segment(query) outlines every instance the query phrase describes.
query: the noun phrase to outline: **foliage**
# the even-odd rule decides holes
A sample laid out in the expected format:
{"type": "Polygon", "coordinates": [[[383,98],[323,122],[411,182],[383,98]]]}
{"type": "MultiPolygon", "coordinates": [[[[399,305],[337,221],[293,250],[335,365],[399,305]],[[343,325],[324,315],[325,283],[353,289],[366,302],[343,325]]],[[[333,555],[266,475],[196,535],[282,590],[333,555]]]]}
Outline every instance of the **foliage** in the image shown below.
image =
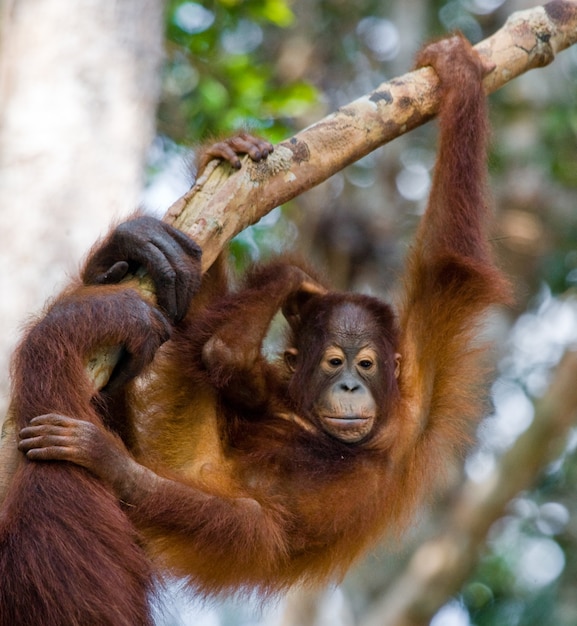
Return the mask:
{"type": "Polygon", "coordinates": [[[194,143],[208,135],[228,133],[243,126],[259,129],[266,128],[268,136],[275,140],[286,134],[291,116],[311,103],[316,97],[316,90],[307,81],[284,82],[276,79],[274,69],[274,59],[267,59],[263,51],[264,28],[268,29],[268,36],[275,36],[294,22],[294,15],[286,0],[218,0],[211,2],[195,2],[172,0],[167,7],[167,61],[165,66],[163,98],[159,113],[160,130],[179,142],[194,143]]]}

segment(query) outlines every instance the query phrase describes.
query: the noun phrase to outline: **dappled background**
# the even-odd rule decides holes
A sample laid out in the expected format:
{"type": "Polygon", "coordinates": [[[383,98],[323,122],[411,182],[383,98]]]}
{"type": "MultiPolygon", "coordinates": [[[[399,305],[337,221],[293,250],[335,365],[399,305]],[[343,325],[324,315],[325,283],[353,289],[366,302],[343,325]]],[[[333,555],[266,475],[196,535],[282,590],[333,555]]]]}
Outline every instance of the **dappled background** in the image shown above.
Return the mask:
{"type": "MultiPolygon", "coordinates": [[[[513,11],[535,6],[528,1],[460,0],[427,2],[423,0],[264,0],[172,1],[167,3],[165,47],[156,132],[148,153],[144,186],[139,202],[158,216],[190,185],[189,156],[192,146],[244,126],[277,142],[386,81],[411,69],[413,55],[424,40],[459,28],[475,43],[496,31],[513,11]]],[[[577,337],[577,93],[577,50],[576,46],[561,54],[551,66],[523,75],[490,97],[493,134],[490,160],[491,186],[496,209],[495,246],[501,262],[514,281],[517,305],[494,316],[487,331],[497,340],[498,377],[492,390],[493,410],[479,427],[479,443],[465,463],[465,476],[481,482],[533,419],[535,400],[547,389],[553,367],[577,337]]],[[[431,123],[383,147],[286,206],[276,210],[234,240],[230,250],[239,269],[251,261],[284,249],[299,249],[314,259],[338,286],[388,297],[394,290],[414,228],[425,206],[435,154],[435,126],[431,123]]],[[[519,494],[492,529],[476,570],[432,621],[435,626],[524,626],[548,624],[577,625],[577,455],[577,431],[573,431],[532,490],[519,494]]],[[[355,570],[340,587],[312,597],[296,594],[288,601],[261,608],[244,601],[197,607],[187,594],[167,595],[157,623],[167,625],[329,624],[333,626],[358,624],[370,604],[384,592],[403,566],[413,546],[435,531],[452,496],[448,493],[433,512],[425,512],[401,548],[385,544],[355,570]]],[[[64,242],[46,238],[47,251],[24,261],[26,273],[45,274],[41,289],[26,290],[26,283],[2,284],[2,316],[21,319],[64,283],[66,271],[73,272],[82,250],[98,236],[100,227],[88,220],[76,228],[66,227],[66,214],[58,216],[67,233],[64,242]]],[[[2,337],[3,391],[6,395],[7,356],[17,336],[11,331],[2,337]]],[[[3,259],[15,258],[18,240],[3,238],[3,259]]],[[[118,207],[102,208],[103,224],[124,211],[118,207]]],[[[3,196],[0,220],[16,219],[3,196]]],[[[60,113],[48,107],[48,125],[60,113]]],[[[6,282],[9,260],[2,270],[6,282]]]]}

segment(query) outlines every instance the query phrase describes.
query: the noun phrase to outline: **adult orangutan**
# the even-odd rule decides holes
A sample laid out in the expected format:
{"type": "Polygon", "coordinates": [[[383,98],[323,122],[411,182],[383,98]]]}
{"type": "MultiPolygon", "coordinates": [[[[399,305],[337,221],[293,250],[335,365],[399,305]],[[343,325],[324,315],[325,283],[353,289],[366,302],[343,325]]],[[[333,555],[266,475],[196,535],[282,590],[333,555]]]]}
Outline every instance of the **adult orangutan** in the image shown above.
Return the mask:
{"type": "MultiPolygon", "coordinates": [[[[227,287],[222,260],[208,272],[190,306],[186,304],[198,275],[198,254],[182,235],[149,217],[122,224],[90,257],[83,274],[85,286],[76,286],[59,300],[24,341],[14,364],[14,396],[19,398],[20,448],[30,461],[67,461],[87,469],[118,496],[154,562],[187,580],[204,594],[255,589],[266,594],[302,581],[318,583],[339,576],[388,529],[405,529],[415,508],[437,484],[445,468],[463,448],[482,407],[487,374],[475,326],[489,306],[509,301],[508,284],[492,261],[486,231],[489,214],[485,195],[486,115],[482,62],[464,38],[454,37],[426,47],[419,55],[418,65],[432,65],[440,78],[440,146],[429,202],[408,261],[404,294],[396,317],[390,306],[374,297],[331,291],[306,269],[285,259],[252,269],[236,292],[227,287]],[[103,394],[78,391],[88,385],[80,365],[89,348],[102,344],[122,344],[127,353],[103,394]],[[141,382],[129,385],[126,381],[142,370],[169,332],[159,313],[119,283],[126,272],[142,264],[155,278],[163,316],[178,322],[141,382]],[[271,320],[280,309],[290,325],[283,358],[269,363],[260,350],[271,320]],[[62,344],[61,354],[53,355],[53,332],[62,344]],[[45,387],[56,391],[42,398],[45,387]],[[77,367],[68,365],[79,354],[77,367]]],[[[77,580],[60,571],[60,596],[73,611],[66,592],[77,580]]],[[[71,528],[88,523],[65,511],[58,514],[71,528]]],[[[62,464],[32,463],[36,467],[61,471],[62,464]]],[[[18,510],[5,513],[8,524],[18,524],[18,510]]],[[[13,575],[2,558],[0,578],[13,575]]],[[[81,552],[90,555],[93,546],[88,541],[81,552]]],[[[110,496],[99,483],[101,500],[110,496]]],[[[43,519],[49,532],[55,521],[43,519]]]]}

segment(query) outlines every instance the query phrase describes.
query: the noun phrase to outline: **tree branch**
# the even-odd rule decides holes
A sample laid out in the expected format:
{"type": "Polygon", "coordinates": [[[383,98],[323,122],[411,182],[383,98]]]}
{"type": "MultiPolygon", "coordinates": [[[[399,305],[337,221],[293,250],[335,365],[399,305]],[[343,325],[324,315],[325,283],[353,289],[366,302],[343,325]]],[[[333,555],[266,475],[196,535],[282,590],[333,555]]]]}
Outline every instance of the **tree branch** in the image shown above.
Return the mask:
{"type": "MultiPolygon", "coordinates": [[[[191,190],[170,207],[164,219],[194,237],[203,249],[204,268],[209,267],[227,241],[273,209],[325,180],[347,166],[384,144],[426,122],[434,116],[439,105],[438,80],[432,68],[423,68],[384,83],[368,94],[347,105],[275,147],[275,152],[263,163],[252,163],[247,157],[240,171],[234,171],[226,164],[211,163],[191,190]]],[[[514,78],[531,69],[547,65],[554,60],[555,54],[577,42],[577,0],[555,0],[548,4],[511,15],[504,26],[492,36],[474,46],[489,65],[495,68],[484,80],[487,93],[495,91],[514,78]]]]}

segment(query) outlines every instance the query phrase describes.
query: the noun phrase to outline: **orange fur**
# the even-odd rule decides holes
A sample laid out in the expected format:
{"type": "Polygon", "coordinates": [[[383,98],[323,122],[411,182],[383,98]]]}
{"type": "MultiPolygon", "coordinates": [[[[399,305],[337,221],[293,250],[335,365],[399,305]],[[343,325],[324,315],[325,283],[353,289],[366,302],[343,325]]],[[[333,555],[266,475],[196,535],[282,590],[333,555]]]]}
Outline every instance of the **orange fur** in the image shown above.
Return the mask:
{"type": "MultiPolygon", "coordinates": [[[[272,593],[298,582],[318,583],[338,577],[388,529],[404,530],[416,506],[435,488],[444,469],[469,441],[471,428],[482,411],[487,375],[474,327],[489,305],[509,301],[509,287],[491,260],[486,231],[489,216],[485,198],[486,118],[481,65],[469,45],[461,37],[426,48],[419,61],[433,64],[439,75],[441,96],[439,157],[428,207],[408,263],[405,294],[396,323],[387,304],[365,296],[327,292],[297,265],[283,261],[253,270],[237,293],[229,291],[220,263],[207,274],[187,316],[158,355],[149,376],[133,388],[128,401],[130,416],[113,409],[108,425],[120,432],[140,466],[108,438],[82,449],[86,457],[43,457],[71,460],[110,480],[128,506],[125,512],[142,534],[148,552],[159,565],[187,579],[204,594],[246,591],[272,593]],[[318,354],[338,313],[348,308],[364,311],[367,328],[361,328],[379,356],[380,380],[368,386],[378,404],[377,423],[368,437],[352,445],[324,433],[314,412],[315,397],[326,382],[319,381],[318,354]],[[259,350],[273,315],[284,306],[293,328],[290,345],[300,347],[301,364],[293,376],[283,365],[266,362],[259,350]],[[400,377],[396,380],[394,354],[402,354],[400,377]]],[[[71,292],[78,305],[40,323],[60,336],[49,344],[32,331],[24,345],[36,351],[36,357],[22,350],[16,363],[15,394],[31,398],[29,408],[19,408],[20,424],[46,409],[65,412],[95,423],[89,392],[82,387],[73,356],[87,351],[82,336],[101,343],[106,316],[90,307],[89,287],[79,287],[71,292]],[[45,398],[42,371],[35,380],[32,363],[48,349],[54,351],[63,376],[49,375],[54,394],[45,398]],[[71,325],[78,324],[72,340],[66,336],[71,325]]],[[[22,503],[22,514],[9,504],[0,527],[0,542],[23,516],[33,520],[31,488],[24,486],[13,489],[11,498],[22,503]]],[[[77,581],[62,569],[57,598],[65,597],[65,609],[72,615],[84,586],[70,593],[77,581]]],[[[18,547],[32,555],[25,543],[54,524],[43,511],[29,531],[17,531],[18,547]]],[[[69,471],[92,480],[84,471],[64,464],[52,466],[25,464],[23,472],[62,476],[69,471]]],[[[84,530],[84,523],[73,507],[49,502],[74,532],[84,530]]],[[[0,557],[0,579],[26,580],[26,568],[16,569],[7,562],[17,554],[0,557]]],[[[81,499],[82,483],[64,483],[62,498],[81,499]]],[[[87,561],[107,542],[104,538],[86,541],[87,561]]],[[[111,289],[120,299],[123,287],[100,287],[103,301],[111,289]]],[[[12,600],[0,595],[0,613],[12,600]]],[[[43,603],[50,593],[41,586],[38,592],[43,603]]],[[[113,310],[109,314],[116,324],[124,317],[113,310]]],[[[60,622],[34,619],[28,623],[56,624],[60,622]]],[[[131,537],[124,538],[125,550],[130,551],[131,537]]]]}
{"type": "MultiPolygon", "coordinates": [[[[156,458],[155,470],[170,479],[154,497],[136,498],[133,519],[153,540],[150,547],[165,566],[188,578],[205,593],[256,588],[267,593],[300,581],[317,582],[341,575],[386,529],[404,529],[416,505],[433,490],[444,470],[470,441],[471,429],[482,412],[487,376],[482,351],[475,341],[477,323],[488,306],[509,301],[509,285],[492,262],[486,233],[489,214],[486,198],[485,175],[487,129],[481,65],[468,44],[461,39],[453,40],[452,50],[427,48],[419,61],[433,64],[441,77],[441,96],[439,157],[429,203],[408,262],[405,296],[399,311],[400,336],[389,350],[402,353],[397,396],[391,387],[388,410],[382,404],[379,425],[373,437],[352,447],[334,440],[301,412],[293,394],[314,394],[311,380],[305,377],[287,385],[285,374],[255,355],[273,315],[294,290],[283,262],[254,272],[239,292],[229,294],[224,283],[216,290],[224,294],[194,309],[163,353],[158,366],[156,383],[135,401],[137,415],[145,415],[141,459],[156,458]],[[195,435],[210,424],[217,426],[221,446],[212,447],[203,458],[195,435]],[[203,344],[216,335],[227,345],[208,372],[202,357],[203,344]],[[197,490],[208,495],[207,510],[195,511],[191,494],[197,490]],[[249,391],[245,399],[235,396],[245,386],[249,391]],[[173,511],[177,491],[179,512],[173,511]],[[187,442],[194,441],[192,453],[187,442]]],[[[344,301],[372,303],[354,295],[330,293],[313,297],[309,306],[317,316],[344,301]]],[[[214,277],[204,281],[214,288],[214,277]]]]}
{"type": "MultiPolygon", "coordinates": [[[[140,546],[139,536],[110,490],[84,469],[68,463],[38,464],[23,459],[11,484],[0,514],[0,625],[40,624],[47,626],[84,626],[91,624],[130,626],[151,624],[147,597],[152,588],[153,571],[149,560],[140,546]]],[[[113,346],[124,339],[122,316],[134,311],[141,301],[137,295],[121,288],[76,286],[60,298],[40,322],[31,329],[19,348],[13,364],[13,405],[18,427],[22,428],[34,416],[49,410],[72,414],[89,422],[100,422],[100,418],[91,401],[95,391],[86,377],[84,357],[97,347],[89,327],[91,319],[115,319],[98,338],[113,346]]],[[[149,324],[142,324],[143,334],[149,324]]]]}

